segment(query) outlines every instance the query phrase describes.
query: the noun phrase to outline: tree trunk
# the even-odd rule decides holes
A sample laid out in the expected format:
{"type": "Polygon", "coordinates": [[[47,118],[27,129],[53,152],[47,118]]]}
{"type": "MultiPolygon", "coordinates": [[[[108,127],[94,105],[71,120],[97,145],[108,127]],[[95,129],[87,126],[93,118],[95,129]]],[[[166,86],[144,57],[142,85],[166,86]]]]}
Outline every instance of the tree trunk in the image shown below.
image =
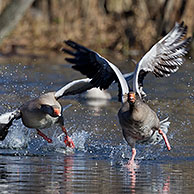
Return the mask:
{"type": "Polygon", "coordinates": [[[3,11],[0,16],[0,45],[5,37],[9,35],[18,23],[25,13],[26,10],[30,7],[34,0],[12,0],[7,6],[3,11]]]}

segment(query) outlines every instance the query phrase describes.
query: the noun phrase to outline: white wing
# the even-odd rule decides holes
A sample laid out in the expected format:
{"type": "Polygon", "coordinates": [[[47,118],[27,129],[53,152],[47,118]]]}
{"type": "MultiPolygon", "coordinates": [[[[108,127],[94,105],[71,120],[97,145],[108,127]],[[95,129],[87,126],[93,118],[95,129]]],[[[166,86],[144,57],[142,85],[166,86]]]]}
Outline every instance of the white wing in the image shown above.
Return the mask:
{"type": "Polygon", "coordinates": [[[71,95],[73,95],[81,93],[86,91],[94,87],[93,86],[90,82],[92,80],[88,78],[84,78],[86,79],[75,80],[69,83],[60,89],[55,93],[55,98],[58,99],[64,96],[71,95]]]}
{"type": "Polygon", "coordinates": [[[133,80],[133,90],[138,93],[140,97],[143,93],[142,89],[143,85],[143,80],[145,76],[148,72],[152,72],[156,77],[170,76],[170,74],[176,72],[179,68],[179,66],[183,64],[183,57],[187,52],[186,46],[188,45],[191,40],[191,38],[187,38],[183,40],[182,40],[185,36],[187,32],[187,27],[186,25],[185,27],[183,22],[180,24],[176,23],[173,29],[163,38],[150,49],[139,62],[136,67],[135,72],[135,74],[133,80]]]}

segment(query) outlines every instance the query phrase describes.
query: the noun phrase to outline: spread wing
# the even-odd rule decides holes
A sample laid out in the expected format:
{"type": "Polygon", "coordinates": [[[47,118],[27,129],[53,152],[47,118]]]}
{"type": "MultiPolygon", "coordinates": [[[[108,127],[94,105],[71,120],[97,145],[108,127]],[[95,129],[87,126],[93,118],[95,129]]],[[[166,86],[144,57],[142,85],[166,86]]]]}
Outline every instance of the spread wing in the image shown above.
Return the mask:
{"type": "Polygon", "coordinates": [[[68,40],[64,42],[73,49],[75,49],[73,51],[65,48],[62,49],[64,52],[72,56],[74,58],[65,58],[66,60],[67,61],[73,64],[75,64],[71,67],[79,71],[83,74],[92,79],[91,84],[95,87],[100,87],[100,89],[106,89],[110,86],[113,81],[117,81],[119,85],[119,91],[123,91],[120,93],[120,97],[124,96],[124,94],[128,94],[129,90],[127,83],[125,79],[120,71],[117,67],[101,56],[97,53],[87,48],[72,41],[68,40]]]}
{"type": "Polygon", "coordinates": [[[69,62],[73,64],[72,68],[80,72],[84,75],[85,75],[89,78],[94,78],[94,77],[97,73],[97,72],[101,71],[102,73],[101,78],[99,83],[97,79],[96,79],[93,79],[91,83],[96,87],[100,87],[100,89],[107,89],[112,82],[117,79],[114,72],[109,66],[106,60],[99,55],[95,52],[89,49],[70,40],[64,42],[66,43],[66,44],[75,50],[76,51],[72,51],[64,48],[61,50],[70,55],[74,58],[65,58],[67,62],[69,62]],[[102,70],[104,69],[105,71],[102,70]],[[94,80],[95,80],[95,84],[94,81],[94,80]]]}
{"type": "Polygon", "coordinates": [[[139,62],[136,66],[136,67],[133,80],[133,90],[138,93],[141,98],[143,94],[145,94],[142,89],[143,85],[143,80],[145,76],[146,76],[148,72],[152,72],[156,77],[170,76],[170,74],[176,72],[183,63],[184,62],[183,57],[187,52],[187,46],[190,42],[191,41],[191,37],[187,38],[184,39],[187,33],[187,26],[185,26],[183,22],[180,24],[176,23],[173,29],[163,38],[150,49],[139,62]]]}
{"type": "Polygon", "coordinates": [[[3,141],[7,135],[8,134],[8,130],[12,124],[13,122],[13,120],[21,118],[21,114],[19,110],[16,110],[12,112],[3,113],[5,114],[0,115],[0,141],[3,141]]]}
{"type": "Polygon", "coordinates": [[[58,99],[64,96],[71,95],[73,95],[81,93],[86,91],[94,87],[93,86],[90,82],[92,80],[88,78],[84,78],[86,79],[75,80],[69,83],[60,89],[55,93],[55,98],[58,99]]]}

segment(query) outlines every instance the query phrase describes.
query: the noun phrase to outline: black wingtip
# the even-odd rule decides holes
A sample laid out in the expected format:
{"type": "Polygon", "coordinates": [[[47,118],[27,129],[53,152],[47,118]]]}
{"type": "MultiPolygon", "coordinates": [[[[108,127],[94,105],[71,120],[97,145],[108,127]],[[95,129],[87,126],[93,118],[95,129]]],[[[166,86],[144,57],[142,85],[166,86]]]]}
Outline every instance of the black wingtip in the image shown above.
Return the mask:
{"type": "Polygon", "coordinates": [[[65,40],[63,41],[66,45],[68,41],[72,41],[70,39],[69,40],[65,40]]]}
{"type": "Polygon", "coordinates": [[[189,48],[187,46],[191,43],[192,39],[192,37],[189,37],[183,40],[182,48],[183,46],[185,49],[186,52],[187,50],[186,54],[188,52],[189,48]]]}
{"type": "Polygon", "coordinates": [[[66,61],[73,64],[76,64],[77,60],[74,58],[65,58],[66,61]]]}
{"type": "Polygon", "coordinates": [[[0,141],[3,141],[7,135],[8,134],[8,130],[12,124],[15,119],[17,119],[21,118],[21,114],[20,110],[16,110],[12,112],[3,113],[5,114],[0,115],[0,141]]]}
{"type": "Polygon", "coordinates": [[[68,40],[64,40],[64,43],[67,44],[74,41],[70,40],[69,38],[68,40]]]}
{"type": "Polygon", "coordinates": [[[61,52],[65,52],[65,48],[61,48],[60,50],[61,52]]]}
{"type": "Polygon", "coordinates": [[[179,29],[184,31],[187,32],[187,27],[188,29],[187,25],[185,25],[184,21],[180,21],[182,22],[177,22],[175,23],[175,27],[178,27],[179,29]]]}
{"type": "Polygon", "coordinates": [[[60,50],[64,53],[66,53],[73,56],[76,56],[76,53],[72,51],[65,48],[63,48],[60,50]]]}
{"type": "Polygon", "coordinates": [[[8,124],[4,124],[0,123],[0,141],[3,141],[7,135],[8,134],[8,130],[12,124],[12,119],[8,124]]]}
{"type": "Polygon", "coordinates": [[[0,141],[3,141],[7,135],[8,134],[8,130],[5,126],[4,128],[1,128],[0,131],[0,141]]]}
{"type": "Polygon", "coordinates": [[[193,38],[194,37],[188,37],[187,40],[188,43],[192,43],[191,42],[193,38]]]}
{"type": "Polygon", "coordinates": [[[82,45],[75,42],[71,40],[65,40],[64,43],[70,47],[76,50],[84,53],[91,52],[91,50],[87,48],[82,45]]]}
{"type": "Polygon", "coordinates": [[[183,20],[180,24],[180,26],[184,26],[184,22],[183,20]]]}
{"type": "Polygon", "coordinates": [[[69,39],[70,40],[64,40],[64,43],[67,45],[71,47],[75,47],[76,44],[78,44],[73,41],[69,39]]]}
{"type": "Polygon", "coordinates": [[[184,21],[180,21],[182,22],[176,22],[178,25],[178,27],[183,29],[187,28],[187,25],[185,25],[184,21]]]}

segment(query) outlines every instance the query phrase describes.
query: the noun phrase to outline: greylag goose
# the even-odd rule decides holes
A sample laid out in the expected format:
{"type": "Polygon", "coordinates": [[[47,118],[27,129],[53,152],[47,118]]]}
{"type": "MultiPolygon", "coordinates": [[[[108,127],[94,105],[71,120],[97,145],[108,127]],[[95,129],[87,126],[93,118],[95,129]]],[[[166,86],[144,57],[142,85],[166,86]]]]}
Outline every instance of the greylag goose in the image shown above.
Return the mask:
{"type": "Polygon", "coordinates": [[[152,72],[157,77],[168,76],[178,70],[179,66],[183,64],[183,57],[187,52],[186,46],[188,45],[192,38],[184,38],[187,32],[187,27],[182,23],[180,24],[176,23],[173,29],[163,38],[150,49],[137,64],[136,67],[133,78],[133,89],[130,89],[120,70],[114,65],[106,59],[101,56],[97,53],[89,49],[70,40],[64,42],[74,50],[63,49],[64,52],[72,56],[74,58],[64,58],[69,62],[73,64],[72,68],[79,71],[83,74],[92,79],[91,83],[94,87],[98,87],[101,89],[107,89],[112,82],[114,81],[118,82],[119,90],[119,94],[122,105],[118,113],[119,121],[122,128],[123,134],[124,137],[132,149],[132,156],[127,165],[132,165],[136,154],[135,143],[147,143],[154,144],[158,142],[163,138],[169,151],[171,148],[166,135],[170,123],[166,120],[160,121],[157,115],[143,100],[145,93],[143,90],[143,80],[147,73],[152,72]]]}
{"type": "Polygon", "coordinates": [[[8,133],[8,129],[12,124],[14,120],[21,119],[24,125],[29,128],[34,128],[37,130],[37,134],[43,137],[48,143],[52,143],[52,139],[48,138],[45,134],[40,131],[40,129],[44,129],[49,127],[55,124],[59,124],[61,126],[62,130],[65,134],[65,138],[64,141],[67,146],[74,148],[75,146],[73,142],[69,136],[68,137],[67,131],[64,126],[64,122],[63,113],[62,107],[58,101],[61,97],[81,93],[93,87],[94,86],[90,83],[91,79],[87,78],[85,79],[75,80],[69,83],[57,91],[55,92],[49,92],[42,95],[32,100],[25,103],[17,110],[11,112],[5,113],[0,116],[0,140],[3,141],[8,133]]]}

